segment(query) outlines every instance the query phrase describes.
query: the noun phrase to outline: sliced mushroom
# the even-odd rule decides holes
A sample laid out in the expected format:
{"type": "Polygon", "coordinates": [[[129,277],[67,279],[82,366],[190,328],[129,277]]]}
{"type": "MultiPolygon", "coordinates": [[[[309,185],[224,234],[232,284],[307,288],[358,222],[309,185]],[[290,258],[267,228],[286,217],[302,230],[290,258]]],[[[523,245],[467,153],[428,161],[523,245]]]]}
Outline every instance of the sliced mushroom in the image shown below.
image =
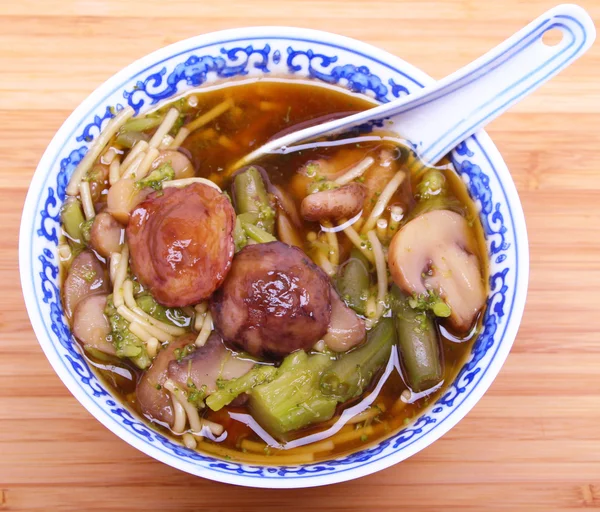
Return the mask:
{"type": "Polygon", "coordinates": [[[110,187],[107,196],[107,211],[121,224],[126,225],[129,221],[130,214],[134,208],[146,198],[148,194],[152,192],[152,189],[146,188],[140,190],[136,185],[133,179],[127,178],[123,178],[110,187]]]}
{"type": "Polygon", "coordinates": [[[102,256],[108,258],[114,252],[119,252],[121,248],[122,232],[122,226],[112,215],[106,212],[100,212],[94,219],[90,232],[90,245],[102,256]]]}
{"type": "Polygon", "coordinates": [[[113,345],[107,338],[111,330],[109,322],[104,312],[106,306],[107,294],[97,294],[86,297],[80,301],[75,310],[73,318],[73,333],[78,340],[84,345],[98,350],[111,355],[115,355],[115,350],[113,345]]]}
{"type": "Polygon", "coordinates": [[[89,295],[108,291],[108,282],[106,278],[104,267],[91,251],[86,250],[80,253],[73,261],[70,268],[62,289],[66,317],[71,318],[79,302],[89,295]]]}
{"type": "Polygon", "coordinates": [[[446,210],[435,210],[419,216],[410,221],[394,236],[389,247],[388,260],[392,277],[395,283],[408,294],[422,294],[430,290],[436,290],[451,308],[450,326],[460,332],[465,332],[471,327],[477,314],[484,305],[486,296],[481,270],[467,222],[460,214],[446,210]]]}
{"type": "Polygon", "coordinates": [[[197,390],[205,386],[208,393],[214,393],[218,388],[217,383],[218,379],[228,380],[242,376],[254,366],[254,362],[236,357],[232,352],[225,347],[220,336],[214,331],[204,346],[196,349],[189,355],[180,360],[172,360],[168,366],[168,377],[186,389],[191,381],[197,390]]]}
{"type": "Polygon", "coordinates": [[[169,163],[171,166],[175,174],[174,179],[188,178],[194,176],[194,170],[190,159],[185,155],[179,151],[175,150],[161,150],[158,157],[152,162],[152,169],[155,169],[164,163],[169,163]]]}
{"type": "Polygon", "coordinates": [[[331,288],[331,316],[328,330],[323,339],[326,345],[332,350],[336,352],[344,352],[359,344],[365,339],[366,333],[365,322],[352,310],[342,301],[335,290],[331,288]]]}
{"type": "Polygon", "coordinates": [[[143,374],[136,387],[136,395],[138,403],[144,415],[155,421],[159,421],[169,426],[173,425],[174,414],[172,401],[169,392],[164,388],[164,384],[168,376],[168,367],[170,362],[175,359],[174,351],[194,342],[194,335],[187,335],[169,343],[166,348],[162,349],[155,358],[151,367],[143,374]]]}
{"type": "Polygon", "coordinates": [[[338,220],[345,218],[352,218],[362,210],[366,194],[366,189],[361,183],[350,183],[341,187],[312,194],[305,197],[301,205],[301,213],[304,218],[309,221],[338,220]]]}

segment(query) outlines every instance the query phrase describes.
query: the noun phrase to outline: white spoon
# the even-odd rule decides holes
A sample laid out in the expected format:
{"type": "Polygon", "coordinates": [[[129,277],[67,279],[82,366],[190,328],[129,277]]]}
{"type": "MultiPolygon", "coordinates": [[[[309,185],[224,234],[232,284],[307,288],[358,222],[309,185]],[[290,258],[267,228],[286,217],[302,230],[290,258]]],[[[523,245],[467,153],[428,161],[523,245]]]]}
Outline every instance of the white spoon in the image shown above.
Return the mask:
{"type": "Polygon", "coordinates": [[[593,21],[584,9],[576,5],[562,4],[548,11],[486,54],[452,74],[434,84],[407,96],[357,114],[297,131],[271,141],[246,156],[236,163],[235,168],[248,164],[267,153],[287,153],[300,149],[294,145],[312,140],[341,134],[362,125],[384,124],[386,132],[394,132],[411,142],[424,161],[434,164],[452,149],[558,73],[582,55],[594,42],[596,33],[593,21]],[[541,39],[550,30],[560,31],[561,41],[551,47],[541,39]]]}

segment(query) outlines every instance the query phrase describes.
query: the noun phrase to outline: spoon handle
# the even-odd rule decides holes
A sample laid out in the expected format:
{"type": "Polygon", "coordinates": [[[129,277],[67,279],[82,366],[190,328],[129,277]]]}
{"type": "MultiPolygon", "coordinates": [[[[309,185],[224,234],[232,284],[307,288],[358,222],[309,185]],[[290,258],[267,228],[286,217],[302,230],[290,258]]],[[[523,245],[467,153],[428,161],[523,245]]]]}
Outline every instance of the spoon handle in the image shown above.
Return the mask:
{"type": "Polygon", "coordinates": [[[412,94],[354,115],[294,132],[269,142],[240,160],[234,167],[240,167],[268,152],[286,153],[295,150],[294,145],[321,137],[340,134],[362,125],[382,126],[411,142],[424,161],[434,164],[457,145],[565,68],[584,53],[594,42],[596,33],[593,21],[584,9],[576,5],[564,4],[551,9],[483,56],[436,83],[412,94]],[[555,45],[548,45],[541,38],[551,30],[558,30],[563,38],[555,45]]]}
{"type": "Polygon", "coordinates": [[[564,4],[551,9],[505,41],[475,61],[438,82],[434,91],[420,97],[418,92],[392,112],[384,117],[393,121],[395,131],[416,145],[417,151],[425,161],[435,163],[457,145],[565,68],[584,53],[595,40],[595,29],[592,20],[585,10],[576,5],[564,4]],[[541,38],[551,30],[559,30],[563,38],[555,45],[549,46],[541,38]]]}

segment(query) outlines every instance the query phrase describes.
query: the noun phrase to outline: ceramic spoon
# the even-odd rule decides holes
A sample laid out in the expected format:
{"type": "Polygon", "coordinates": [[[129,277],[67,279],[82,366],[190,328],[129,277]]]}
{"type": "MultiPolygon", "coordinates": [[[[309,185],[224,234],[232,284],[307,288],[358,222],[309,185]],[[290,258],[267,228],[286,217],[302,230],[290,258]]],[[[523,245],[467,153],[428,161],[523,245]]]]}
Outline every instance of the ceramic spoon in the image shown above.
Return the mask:
{"type": "Polygon", "coordinates": [[[595,39],[596,31],[592,20],[585,10],[577,5],[563,4],[548,11],[486,54],[447,77],[414,93],[357,114],[297,131],[269,142],[240,160],[235,167],[245,166],[266,153],[288,153],[300,149],[298,145],[312,140],[339,135],[359,126],[384,127],[385,131],[399,134],[412,143],[424,162],[434,164],[452,149],[576,60],[590,47],[595,39]],[[546,44],[544,36],[548,31],[556,31],[561,38],[555,45],[546,44]]]}

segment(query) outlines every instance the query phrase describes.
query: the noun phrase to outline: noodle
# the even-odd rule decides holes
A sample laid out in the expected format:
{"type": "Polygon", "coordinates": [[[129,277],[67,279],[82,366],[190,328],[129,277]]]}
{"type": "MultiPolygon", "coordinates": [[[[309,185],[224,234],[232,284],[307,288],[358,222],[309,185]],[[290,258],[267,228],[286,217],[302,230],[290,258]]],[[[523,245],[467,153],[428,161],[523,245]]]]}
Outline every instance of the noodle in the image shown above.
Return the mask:
{"type": "Polygon", "coordinates": [[[378,218],[376,225],[377,235],[379,239],[382,243],[386,241],[387,241],[387,235],[388,221],[382,218],[380,218],[379,220],[378,218]]]}
{"type": "Polygon", "coordinates": [[[391,239],[399,229],[399,224],[403,217],[404,211],[402,207],[397,205],[390,206],[390,219],[388,227],[388,235],[391,239]]]}
{"type": "Polygon", "coordinates": [[[146,343],[153,338],[152,334],[151,334],[145,329],[143,325],[136,320],[136,321],[131,322],[129,326],[129,330],[139,338],[145,343],[146,343]]]}
{"type": "Polygon", "coordinates": [[[196,449],[197,445],[196,438],[195,440],[194,436],[188,433],[184,433],[182,437],[183,444],[189,449],[193,449],[192,450],[196,449]]]}
{"type": "Polygon", "coordinates": [[[110,165],[112,162],[117,156],[117,151],[114,147],[110,147],[100,158],[100,163],[104,165],[110,165]]]}
{"type": "Polygon", "coordinates": [[[128,166],[121,166],[122,172],[121,178],[125,179],[130,178],[137,179],[137,171],[146,156],[146,152],[143,151],[138,153],[136,157],[131,162],[128,166]],[[122,169],[125,167],[125,170],[122,169]]]}
{"type": "Polygon", "coordinates": [[[190,133],[188,129],[184,127],[182,127],[179,131],[169,147],[169,149],[176,149],[180,147],[190,133]]]}
{"type": "Polygon", "coordinates": [[[133,284],[130,279],[125,280],[122,288],[123,292],[124,301],[126,306],[131,309],[132,309],[138,306],[133,296],[133,284]]]}
{"type": "Polygon", "coordinates": [[[212,331],[213,327],[212,316],[210,312],[206,312],[203,322],[202,327],[198,336],[194,344],[198,347],[204,346],[210,335],[212,331]]]}
{"type": "Polygon", "coordinates": [[[172,431],[177,434],[181,434],[184,432],[186,423],[186,412],[181,403],[178,401],[173,392],[170,393],[173,406],[174,417],[174,421],[172,431]]]}
{"type": "Polygon", "coordinates": [[[130,151],[121,164],[121,173],[123,174],[139,154],[139,153],[144,152],[148,149],[148,144],[145,140],[140,140],[134,144],[130,151]]]}
{"type": "Polygon", "coordinates": [[[175,336],[180,336],[186,333],[186,329],[169,324],[168,324],[157,319],[148,314],[139,307],[137,306],[131,309],[131,311],[142,319],[145,320],[153,326],[158,328],[168,334],[175,336]]]}
{"type": "Polygon", "coordinates": [[[375,256],[375,264],[376,268],[378,289],[377,304],[377,318],[381,317],[385,308],[385,298],[387,293],[388,285],[387,269],[383,249],[375,231],[372,230],[368,232],[367,236],[371,244],[373,252],[375,256]]]}
{"type": "Polygon", "coordinates": [[[117,312],[127,320],[131,323],[136,322],[143,326],[143,327],[147,332],[160,341],[171,341],[175,338],[168,333],[167,333],[158,327],[154,326],[145,320],[146,319],[141,318],[125,305],[121,305],[117,307],[117,312]]]}
{"type": "Polygon", "coordinates": [[[164,383],[164,387],[171,392],[171,396],[182,406],[186,413],[191,430],[198,433],[202,430],[202,426],[198,412],[195,406],[188,402],[186,393],[176,385],[171,379],[167,379],[164,383]]]}
{"type": "Polygon", "coordinates": [[[61,243],[58,247],[58,252],[61,262],[63,262],[67,261],[71,259],[72,253],[71,249],[68,243],[61,243]]]}
{"type": "Polygon", "coordinates": [[[341,185],[344,185],[358,178],[364,174],[373,164],[374,160],[372,157],[368,156],[345,173],[334,180],[334,183],[341,185]]]}
{"type": "Polygon", "coordinates": [[[78,193],[81,180],[90,169],[108,142],[117,132],[126,121],[134,114],[134,110],[128,106],[121,110],[109,121],[104,129],[100,133],[97,139],[89,149],[75,170],[66,189],[67,194],[73,196],[78,193]]]}
{"type": "Polygon", "coordinates": [[[109,269],[110,279],[113,284],[114,283],[117,269],[121,258],[121,253],[112,253],[110,257],[110,271],[109,269]]]}
{"type": "MultiPolygon", "coordinates": [[[[375,260],[371,250],[369,250],[366,244],[357,233],[352,226],[346,226],[343,230],[350,240],[365,256],[373,264],[375,260]]],[[[341,223],[344,224],[344,222],[341,223]]]]}
{"type": "Polygon", "coordinates": [[[150,169],[152,164],[156,159],[159,155],[159,150],[155,148],[150,148],[139,165],[136,174],[136,180],[140,180],[146,177],[150,169]]]}
{"type": "Polygon", "coordinates": [[[400,186],[407,175],[399,170],[386,186],[383,190],[371,212],[369,217],[362,228],[361,233],[364,234],[372,229],[375,225],[378,219],[384,211],[387,205],[396,191],[400,186]]]}
{"type": "MultiPolygon", "coordinates": [[[[337,266],[339,263],[339,247],[336,233],[332,231],[326,231],[326,237],[330,248],[328,256],[330,261],[332,265],[337,266]]],[[[325,227],[332,228],[330,222],[324,223],[325,227]]]]}
{"type": "Polygon", "coordinates": [[[157,354],[160,346],[160,344],[159,340],[155,337],[152,337],[146,341],[146,349],[150,358],[154,358],[157,354]]]}
{"type": "Polygon", "coordinates": [[[317,250],[315,256],[316,262],[329,277],[335,275],[336,271],[327,256],[321,250],[317,250]]]}
{"type": "Polygon", "coordinates": [[[207,185],[212,187],[221,192],[222,192],[221,188],[213,182],[205,178],[194,177],[190,178],[187,178],[164,181],[162,184],[163,189],[171,187],[180,188],[187,186],[194,183],[199,183],[207,185]]]}
{"type": "Polygon", "coordinates": [[[91,194],[89,182],[83,180],[80,184],[80,196],[86,220],[90,220],[95,217],[95,211],[91,196],[91,194]]]}
{"type": "Polygon", "coordinates": [[[375,417],[384,412],[385,412],[386,408],[383,404],[378,404],[380,405],[375,405],[360,413],[348,420],[346,424],[353,424],[360,423],[375,417]]]}
{"type": "Polygon", "coordinates": [[[109,169],[109,183],[111,186],[115,184],[120,178],[121,173],[120,164],[119,158],[115,158],[111,163],[109,169]]]}
{"type": "Polygon", "coordinates": [[[164,138],[172,128],[179,117],[179,112],[176,108],[171,108],[167,113],[160,126],[159,126],[148,144],[150,148],[151,147],[158,148],[163,141],[164,138]]]}
{"type": "Polygon", "coordinates": [[[185,128],[191,133],[196,130],[215,119],[226,111],[233,106],[233,101],[230,99],[228,99],[217,105],[207,112],[186,125],[185,128]]]}
{"type": "Polygon", "coordinates": [[[116,308],[124,304],[123,294],[121,289],[125,280],[127,275],[127,271],[129,255],[129,249],[127,245],[124,245],[121,253],[121,257],[118,264],[113,282],[113,303],[116,308]]]}
{"type": "Polygon", "coordinates": [[[168,149],[172,143],[173,143],[174,139],[171,135],[166,135],[163,139],[159,146],[160,151],[161,150],[168,149]]]}

